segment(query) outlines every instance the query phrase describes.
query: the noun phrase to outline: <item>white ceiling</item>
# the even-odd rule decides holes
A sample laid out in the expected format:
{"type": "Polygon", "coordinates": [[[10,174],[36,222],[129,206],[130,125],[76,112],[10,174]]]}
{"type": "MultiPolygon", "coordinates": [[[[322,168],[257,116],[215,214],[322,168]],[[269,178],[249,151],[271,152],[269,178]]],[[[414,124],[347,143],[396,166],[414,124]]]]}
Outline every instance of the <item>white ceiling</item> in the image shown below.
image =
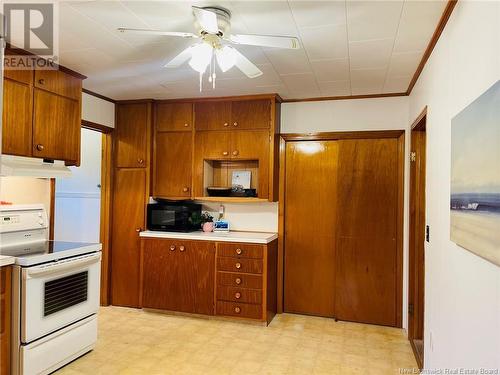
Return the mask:
{"type": "Polygon", "coordinates": [[[207,96],[223,96],[264,93],[278,93],[284,98],[297,98],[405,92],[446,6],[446,0],[434,1],[254,1],[181,2],[167,1],[72,1],[60,2],[60,63],[89,77],[84,82],[85,88],[115,99],[150,98],[158,99],[207,96]],[[235,68],[225,73],[219,72],[214,91],[206,83],[203,92],[199,93],[199,75],[186,65],[176,69],[165,69],[163,65],[194,41],[190,39],[124,34],[115,31],[118,26],[194,32],[191,5],[218,5],[232,11],[232,33],[239,33],[298,36],[304,48],[297,50],[288,50],[243,46],[236,47],[263,70],[264,75],[251,80],[235,68]]]}

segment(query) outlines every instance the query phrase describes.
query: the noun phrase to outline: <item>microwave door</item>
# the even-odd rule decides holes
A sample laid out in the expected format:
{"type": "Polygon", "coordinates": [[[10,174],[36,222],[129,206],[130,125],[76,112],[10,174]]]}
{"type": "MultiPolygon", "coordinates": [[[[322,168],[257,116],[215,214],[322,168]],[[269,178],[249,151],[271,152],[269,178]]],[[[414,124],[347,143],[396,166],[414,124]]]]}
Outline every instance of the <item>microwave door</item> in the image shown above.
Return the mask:
{"type": "Polygon", "coordinates": [[[160,229],[172,229],[176,227],[176,210],[158,209],[154,209],[152,212],[151,220],[153,227],[160,229]]]}

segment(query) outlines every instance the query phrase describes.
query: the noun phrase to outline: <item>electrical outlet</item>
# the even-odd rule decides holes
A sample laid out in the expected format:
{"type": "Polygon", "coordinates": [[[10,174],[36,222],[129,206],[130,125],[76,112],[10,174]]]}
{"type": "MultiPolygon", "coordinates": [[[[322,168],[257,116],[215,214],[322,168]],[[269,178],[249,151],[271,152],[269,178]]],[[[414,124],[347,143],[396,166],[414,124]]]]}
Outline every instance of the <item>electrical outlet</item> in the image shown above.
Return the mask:
{"type": "Polygon", "coordinates": [[[426,242],[430,242],[430,229],[429,225],[426,225],[426,230],[425,234],[426,242]]]}

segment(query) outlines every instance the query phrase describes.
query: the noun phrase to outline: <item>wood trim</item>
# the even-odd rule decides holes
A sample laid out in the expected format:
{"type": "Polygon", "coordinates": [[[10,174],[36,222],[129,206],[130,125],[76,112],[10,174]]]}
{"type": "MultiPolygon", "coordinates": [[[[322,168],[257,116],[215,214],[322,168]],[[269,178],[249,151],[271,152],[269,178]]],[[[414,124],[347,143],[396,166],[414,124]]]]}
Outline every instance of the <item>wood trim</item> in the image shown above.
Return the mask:
{"type": "Polygon", "coordinates": [[[49,240],[54,240],[54,236],[55,214],[55,197],[56,183],[56,179],[51,177],[50,182],[50,208],[49,229],[49,240]]]}
{"type": "Polygon", "coordinates": [[[155,103],[156,101],[150,98],[143,98],[145,99],[140,99],[122,100],[117,100],[116,99],[115,104],[119,105],[122,104],[136,104],[151,103],[155,103]]]}
{"type": "Polygon", "coordinates": [[[281,134],[281,138],[287,141],[316,140],[328,140],[351,139],[360,139],[383,138],[398,138],[406,132],[403,130],[383,130],[381,131],[363,131],[341,132],[331,132],[309,133],[289,133],[281,134]]]}
{"type": "Polygon", "coordinates": [[[411,130],[425,130],[426,125],[426,121],[422,122],[422,119],[427,116],[427,106],[425,106],[421,113],[418,116],[413,122],[411,126],[411,130]]]}
{"type": "Polygon", "coordinates": [[[97,131],[102,133],[105,134],[111,133],[113,130],[113,128],[100,124],[85,120],[81,119],[81,127],[84,128],[91,130],[97,131]]]}
{"type": "Polygon", "coordinates": [[[456,5],[458,0],[449,0],[445,8],[437,26],[431,39],[423,55],[415,73],[414,74],[406,92],[406,95],[410,95],[429,58],[443,31],[456,5]]]}
{"type": "Polygon", "coordinates": [[[296,99],[283,99],[283,103],[305,102],[316,101],[322,101],[341,100],[364,99],[395,97],[405,96],[409,95],[405,92],[400,92],[398,93],[385,93],[377,94],[355,95],[338,96],[322,97],[315,97],[296,99]]]}
{"type": "Polygon", "coordinates": [[[405,176],[405,132],[398,137],[398,189],[397,193],[398,197],[397,222],[397,231],[396,236],[397,246],[396,269],[396,285],[397,289],[396,294],[396,326],[402,329],[403,297],[403,261],[404,253],[403,255],[404,243],[404,211],[405,207],[404,200],[405,176]]]}
{"type": "Polygon", "coordinates": [[[277,280],[277,313],[283,313],[284,305],[284,229],[285,207],[285,178],[286,164],[285,166],[286,158],[286,139],[280,136],[279,143],[279,195],[278,204],[279,208],[278,213],[278,252],[277,273],[278,271],[277,280]]]}
{"type": "Polygon", "coordinates": [[[83,88],[82,87],[82,92],[95,97],[112,103],[116,103],[117,102],[113,99],[103,95],[97,93],[87,89],[83,88]]]}
{"type": "Polygon", "coordinates": [[[112,150],[113,138],[111,133],[102,133],[102,148],[101,171],[101,196],[100,219],[100,241],[102,245],[101,278],[101,289],[100,304],[106,306],[110,304],[110,267],[111,221],[111,208],[112,186],[112,150]]]}
{"type": "Polygon", "coordinates": [[[169,99],[157,100],[153,100],[154,102],[159,104],[163,103],[184,102],[200,102],[223,101],[236,101],[251,100],[266,99],[275,100],[280,103],[284,101],[278,94],[274,93],[272,94],[263,94],[247,95],[237,96],[215,97],[208,97],[186,98],[169,99]]]}

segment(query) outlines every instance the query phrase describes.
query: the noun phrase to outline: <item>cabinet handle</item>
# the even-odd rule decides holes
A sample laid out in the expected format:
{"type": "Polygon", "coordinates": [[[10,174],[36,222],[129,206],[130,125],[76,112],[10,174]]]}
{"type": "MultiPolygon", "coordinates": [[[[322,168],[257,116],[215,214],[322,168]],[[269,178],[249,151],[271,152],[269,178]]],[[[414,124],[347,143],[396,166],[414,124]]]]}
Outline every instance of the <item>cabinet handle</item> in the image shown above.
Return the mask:
{"type": "Polygon", "coordinates": [[[238,125],[237,121],[236,123],[235,121],[233,124],[234,127],[237,127],[238,125]]]}
{"type": "Polygon", "coordinates": [[[180,251],[183,252],[185,251],[185,248],[182,244],[179,248],[180,251]]]}
{"type": "Polygon", "coordinates": [[[235,307],[234,310],[235,313],[239,314],[241,312],[241,308],[239,307],[235,307]]]}
{"type": "Polygon", "coordinates": [[[235,297],[236,299],[240,299],[241,297],[241,293],[240,292],[236,292],[235,295],[235,297]]]}
{"type": "Polygon", "coordinates": [[[240,152],[236,150],[232,152],[233,157],[234,156],[237,156],[239,153],[240,152]]]}
{"type": "Polygon", "coordinates": [[[181,190],[184,192],[189,192],[189,188],[187,187],[185,187],[181,190]]]}
{"type": "Polygon", "coordinates": [[[176,247],[175,245],[171,245],[170,247],[170,251],[174,251],[176,247]]]}
{"type": "Polygon", "coordinates": [[[236,251],[237,254],[240,255],[242,254],[242,252],[241,248],[237,248],[236,251]]]}
{"type": "Polygon", "coordinates": [[[140,232],[141,230],[141,228],[136,228],[135,230],[136,232],[140,232]]]}
{"type": "Polygon", "coordinates": [[[242,281],[241,278],[240,279],[239,277],[235,279],[235,283],[238,285],[240,285],[242,281]]]}
{"type": "Polygon", "coordinates": [[[227,122],[223,124],[224,127],[228,127],[229,125],[227,122]]]}
{"type": "Polygon", "coordinates": [[[38,151],[42,151],[44,150],[44,146],[42,144],[38,144],[37,143],[36,148],[38,151]]]}
{"type": "Polygon", "coordinates": [[[223,151],[225,152],[222,152],[223,157],[224,156],[228,156],[229,153],[227,151],[223,151]]]}
{"type": "Polygon", "coordinates": [[[185,122],[184,127],[189,127],[189,125],[190,124],[186,123],[185,122]]]}
{"type": "Polygon", "coordinates": [[[241,263],[237,262],[235,265],[236,268],[239,269],[241,268],[241,263]]]}
{"type": "Polygon", "coordinates": [[[137,160],[139,164],[143,164],[144,162],[144,160],[143,159],[139,159],[137,160]]]}
{"type": "Polygon", "coordinates": [[[39,79],[38,82],[40,85],[44,85],[45,83],[45,79],[39,79]]]}

